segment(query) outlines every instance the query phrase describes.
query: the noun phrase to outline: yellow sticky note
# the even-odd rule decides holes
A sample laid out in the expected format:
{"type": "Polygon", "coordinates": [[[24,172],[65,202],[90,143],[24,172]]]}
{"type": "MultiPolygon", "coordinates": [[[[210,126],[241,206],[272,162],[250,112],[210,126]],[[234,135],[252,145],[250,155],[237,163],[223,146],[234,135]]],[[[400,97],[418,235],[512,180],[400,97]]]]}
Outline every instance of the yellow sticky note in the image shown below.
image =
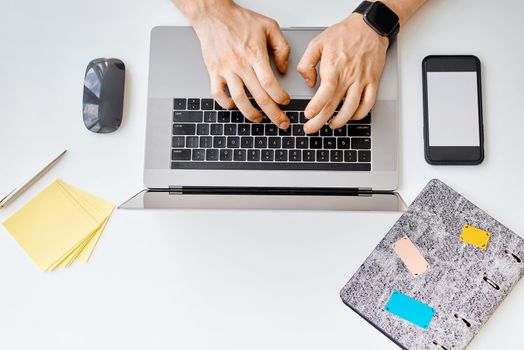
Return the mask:
{"type": "MultiPolygon", "coordinates": [[[[114,209],[115,205],[113,203],[92,195],[86,192],[67,184],[60,180],[58,180],[63,187],[72,194],[72,195],[84,208],[93,218],[96,222],[100,223],[100,227],[96,231],[91,239],[85,243],[81,250],[74,256],[73,260],[79,260],[83,262],[87,262],[99,239],[101,234],[107,223],[109,217],[114,209]]],[[[72,262],[66,264],[69,266],[72,262]]]]}
{"type": "Polygon", "coordinates": [[[461,233],[460,240],[485,250],[490,239],[491,234],[488,232],[473,226],[465,224],[463,228],[461,233]]]}
{"type": "Polygon", "coordinates": [[[51,271],[59,267],[68,267],[76,260],[87,262],[114,208],[114,204],[73,187],[60,180],[56,180],[17,212],[4,222],[5,227],[26,252],[43,271],[51,271]]]}
{"type": "Polygon", "coordinates": [[[4,222],[5,227],[40,268],[46,270],[61,257],[96,229],[97,225],[86,216],[67,196],[57,183],[53,183],[45,189],[21,209],[4,222]]]}
{"type": "Polygon", "coordinates": [[[52,271],[59,267],[68,267],[74,260],[80,250],[84,247],[86,242],[87,242],[92,238],[96,231],[96,230],[91,233],[83,240],[79,242],[72,248],[64,254],[58,259],[49,267],[48,267],[47,271],[52,271]]]}

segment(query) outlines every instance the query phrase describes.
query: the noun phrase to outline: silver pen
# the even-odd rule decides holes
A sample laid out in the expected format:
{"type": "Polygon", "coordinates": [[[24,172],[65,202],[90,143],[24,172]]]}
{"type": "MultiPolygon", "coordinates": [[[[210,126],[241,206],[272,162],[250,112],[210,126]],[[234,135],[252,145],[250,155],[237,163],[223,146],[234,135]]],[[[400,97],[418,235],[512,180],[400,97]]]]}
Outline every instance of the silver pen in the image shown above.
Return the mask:
{"type": "Polygon", "coordinates": [[[48,164],[37,173],[21,185],[15,188],[2,199],[0,201],[0,209],[6,206],[17,197],[26,190],[34,183],[40,178],[60,160],[67,151],[66,149],[61,153],[48,164]]]}

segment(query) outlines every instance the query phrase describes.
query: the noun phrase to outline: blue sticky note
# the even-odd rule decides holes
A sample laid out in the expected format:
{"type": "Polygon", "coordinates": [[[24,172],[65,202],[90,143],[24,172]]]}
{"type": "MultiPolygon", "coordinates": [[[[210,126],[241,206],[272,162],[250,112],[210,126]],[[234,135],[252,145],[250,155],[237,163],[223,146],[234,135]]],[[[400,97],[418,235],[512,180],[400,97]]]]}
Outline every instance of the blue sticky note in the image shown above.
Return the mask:
{"type": "Polygon", "coordinates": [[[435,309],[415,299],[396,290],[394,290],[385,308],[385,310],[424,329],[427,329],[435,312],[435,309]]]}

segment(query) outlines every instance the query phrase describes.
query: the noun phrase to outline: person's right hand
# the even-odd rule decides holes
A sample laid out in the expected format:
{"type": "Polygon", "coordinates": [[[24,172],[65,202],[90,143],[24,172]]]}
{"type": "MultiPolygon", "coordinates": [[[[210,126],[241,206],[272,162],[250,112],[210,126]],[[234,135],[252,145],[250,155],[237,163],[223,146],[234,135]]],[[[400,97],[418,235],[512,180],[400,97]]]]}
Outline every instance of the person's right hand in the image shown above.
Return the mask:
{"type": "Polygon", "coordinates": [[[287,129],[290,124],[288,117],[281,110],[277,104],[289,104],[290,97],[280,84],[274,75],[270,65],[268,47],[272,50],[276,67],[282,73],[286,72],[290,48],[283,35],[277,22],[269,18],[243,8],[228,0],[213,1],[214,6],[202,6],[198,12],[193,14],[191,21],[200,41],[204,60],[210,75],[212,96],[224,108],[229,109],[235,106],[240,110],[245,117],[254,122],[260,122],[264,118],[263,114],[252,105],[246,93],[246,88],[264,113],[281,129],[287,129]],[[229,91],[229,96],[225,90],[226,86],[229,91]]]}

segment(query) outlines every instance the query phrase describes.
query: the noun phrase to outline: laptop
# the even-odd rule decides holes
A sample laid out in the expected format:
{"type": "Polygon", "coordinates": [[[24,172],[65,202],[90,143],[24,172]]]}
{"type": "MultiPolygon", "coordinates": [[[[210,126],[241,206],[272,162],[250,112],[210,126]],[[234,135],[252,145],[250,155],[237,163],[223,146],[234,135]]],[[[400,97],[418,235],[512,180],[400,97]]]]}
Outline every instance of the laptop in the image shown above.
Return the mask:
{"type": "Polygon", "coordinates": [[[202,58],[199,40],[191,27],[162,26],[153,28],[151,33],[144,175],[145,189],[123,204],[122,208],[323,209],[336,210],[405,210],[405,204],[395,190],[398,183],[398,109],[397,48],[395,42],[390,46],[386,63],[379,87],[377,101],[370,114],[360,121],[351,121],[341,129],[331,130],[327,125],[314,135],[304,135],[304,109],[318,87],[308,88],[295,68],[309,42],[321,32],[324,28],[286,28],[282,30],[291,48],[288,72],[283,76],[273,67],[276,76],[291,97],[291,102],[282,108],[292,121],[289,130],[280,130],[266,117],[262,123],[252,123],[237,110],[224,110],[212,99],[208,73],[202,58]]]}

